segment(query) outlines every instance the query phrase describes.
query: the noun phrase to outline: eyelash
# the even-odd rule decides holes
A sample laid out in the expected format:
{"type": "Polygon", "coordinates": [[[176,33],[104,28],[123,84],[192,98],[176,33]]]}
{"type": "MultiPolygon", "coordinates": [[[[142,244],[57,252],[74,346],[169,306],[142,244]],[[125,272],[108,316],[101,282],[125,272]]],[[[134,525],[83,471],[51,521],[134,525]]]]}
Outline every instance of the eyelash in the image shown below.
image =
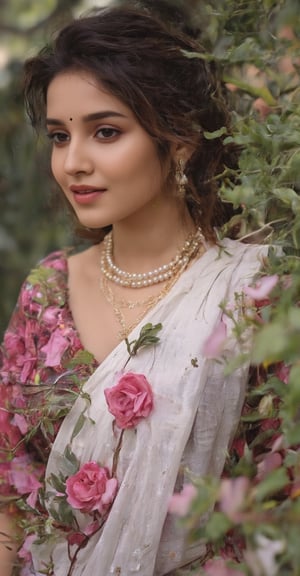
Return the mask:
{"type": "Polygon", "coordinates": [[[62,132],[53,132],[51,133],[47,133],[46,135],[47,137],[52,143],[57,144],[62,144],[67,140],[61,140],[58,138],[63,137],[67,138],[67,134],[66,134],[62,132]]]}
{"type": "MultiPolygon", "coordinates": [[[[121,131],[115,128],[109,127],[103,127],[98,129],[97,129],[95,133],[95,137],[99,140],[106,140],[110,141],[115,139],[117,136],[121,134],[121,131]],[[110,133],[111,134],[109,136],[100,138],[98,134],[102,132],[104,133],[106,131],[110,133]],[[114,133],[113,136],[111,133],[114,133]]],[[[56,145],[60,145],[64,144],[67,140],[68,138],[68,134],[58,131],[53,131],[55,132],[48,133],[46,134],[48,139],[53,143],[56,145]]]]}

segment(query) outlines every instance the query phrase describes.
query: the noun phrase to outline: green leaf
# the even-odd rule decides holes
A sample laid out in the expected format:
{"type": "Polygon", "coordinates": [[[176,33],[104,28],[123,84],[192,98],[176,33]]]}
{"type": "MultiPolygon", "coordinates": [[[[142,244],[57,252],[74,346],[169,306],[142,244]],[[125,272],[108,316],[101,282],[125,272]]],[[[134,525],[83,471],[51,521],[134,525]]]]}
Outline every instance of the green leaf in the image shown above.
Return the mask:
{"type": "Polygon", "coordinates": [[[269,473],[269,475],[262,481],[258,485],[255,490],[255,493],[257,501],[261,501],[268,497],[273,495],[285,487],[289,483],[289,479],[286,470],[283,468],[279,468],[269,473]]]}
{"type": "Polygon", "coordinates": [[[208,539],[214,541],[218,540],[223,537],[230,528],[231,528],[232,524],[228,518],[224,514],[220,512],[214,512],[208,521],[205,529],[205,533],[208,539]]]}
{"type": "Polygon", "coordinates": [[[68,367],[72,368],[77,367],[78,367],[78,364],[83,365],[88,365],[88,366],[92,364],[94,360],[94,355],[85,350],[81,350],[76,353],[68,363],[68,367]]]}
{"type": "Polygon", "coordinates": [[[224,126],[219,129],[215,131],[211,132],[205,131],[203,133],[204,137],[208,140],[212,140],[220,137],[227,133],[227,128],[224,126]]]}
{"type": "Polygon", "coordinates": [[[264,361],[272,362],[279,361],[283,359],[287,344],[287,331],[285,326],[279,322],[274,322],[263,327],[261,331],[255,336],[252,354],[252,361],[258,364],[264,361]]]}
{"type": "Polygon", "coordinates": [[[49,482],[54,489],[59,492],[64,494],[66,489],[65,484],[65,483],[62,478],[60,478],[56,475],[52,473],[51,474],[49,478],[49,482]]]}
{"type": "Polygon", "coordinates": [[[71,438],[71,443],[73,440],[78,434],[82,428],[86,420],[86,418],[82,412],[79,417],[73,430],[71,438]]]}
{"type": "Polygon", "coordinates": [[[47,283],[49,279],[53,276],[53,269],[44,267],[38,267],[40,268],[33,269],[30,273],[27,278],[28,282],[32,285],[47,283]]]}
{"type": "Polygon", "coordinates": [[[64,456],[68,465],[69,474],[71,475],[76,473],[80,467],[79,462],[75,455],[72,451],[70,445],[68,444],[65,449],[64,454],[64,456]]]}
{"type": "Polygon", "coordinates": [[[142,327],[138,338],[130,343],[126,339],[126,345],[129,350],[129,356],[135,356],[140,348],[155,344],[160,340],[157,334],[162,328],[162,324],[160,323],[153,325],[152,323],[148,323],[142,327]]]}

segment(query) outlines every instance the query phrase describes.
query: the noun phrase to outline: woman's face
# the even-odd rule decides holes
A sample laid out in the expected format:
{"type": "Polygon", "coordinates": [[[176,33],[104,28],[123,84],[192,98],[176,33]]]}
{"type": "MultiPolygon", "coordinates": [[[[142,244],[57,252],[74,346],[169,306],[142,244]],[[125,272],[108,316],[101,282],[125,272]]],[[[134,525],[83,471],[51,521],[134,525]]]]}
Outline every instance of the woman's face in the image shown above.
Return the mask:
{"type": "Polygon", "coordinates": [[[85,72],[69,71],[55,77],[49,85],[47,96],[47,130],[53,147],[51,164],[54,177],[72,206],[81,224],[90,228],[97,228],[124,221],[133,222],[135,218],[141,218],[151,211],[150,207],[157,209],[165,196],[162,192],[163,182],[161,165],[154,142],[138,122],[131,110],[116,97],[104,90],[90,73],[85,72]]]}

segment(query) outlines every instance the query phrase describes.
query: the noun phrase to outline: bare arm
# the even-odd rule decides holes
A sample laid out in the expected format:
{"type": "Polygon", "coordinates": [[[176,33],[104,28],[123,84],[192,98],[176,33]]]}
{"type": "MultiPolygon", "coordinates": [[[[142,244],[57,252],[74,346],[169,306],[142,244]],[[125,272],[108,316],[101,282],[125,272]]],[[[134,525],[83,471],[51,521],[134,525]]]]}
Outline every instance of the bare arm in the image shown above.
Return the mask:
{"type": "Polygon", "coordinates": [[[1,576],[11,576],[14,562],[16,555],[17,546],[16,539],[16,532],[11,519],[10,516],[0,512],[0,556],[1,576]]]}

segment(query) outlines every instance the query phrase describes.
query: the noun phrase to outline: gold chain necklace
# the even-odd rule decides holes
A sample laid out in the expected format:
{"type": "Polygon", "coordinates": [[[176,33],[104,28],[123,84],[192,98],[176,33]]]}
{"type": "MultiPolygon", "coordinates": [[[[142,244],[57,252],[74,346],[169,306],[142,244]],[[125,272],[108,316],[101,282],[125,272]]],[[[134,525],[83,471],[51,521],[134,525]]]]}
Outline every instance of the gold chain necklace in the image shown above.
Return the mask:
{"type": "Polygon", "coordinates": [[[139,323],[149,310],[157,304],[172,288],[180,274],[179,271],[177,276],[172,278],[157,295],[153,295],[142,301],[134,302],[135,303],[129,301],[126,307],[126,300],[121,300],[121,307],[119,301],[114,294],[112,288],[109,286],[106,278],[101,277],[100,287],[108,303],[111,304],[115,315],[121,327],[118,333],[121,340],[127,338],[130,333],[133,329],[139,323]],[[127,325],[122,308],[132,309],[139,306],[143,306],[142,310],[138,315],[133,322],[127,325]]]}
{"type": "MultiPolygon", "coordinates": [[[[168,280],[162,290],[158,294],[149,296],[143,300],[135,301],[128,300],[116,297],[111,286],[109,286],[109,280],[102,270],[100,281],[100,288],[106,300],[112,307],[116,318],[121,327],[118,333],[121,340],[127,338],[130,333],[133,329],[139,323],[149,310],[155,306],[171,289],[179,277],[186,268],[192,259],[199,255],[200,247],[198,244],[191,253],[188,260],[183,263],[181,268],[177,270],[175,274],[168,280]],[[127,325],[122,309],[133,309],[141,306],[143,308],[134,321],[127,325]]],[[[205,251],[203,243],[201,247],[202,248],[201,252],[205,251]]]]}

